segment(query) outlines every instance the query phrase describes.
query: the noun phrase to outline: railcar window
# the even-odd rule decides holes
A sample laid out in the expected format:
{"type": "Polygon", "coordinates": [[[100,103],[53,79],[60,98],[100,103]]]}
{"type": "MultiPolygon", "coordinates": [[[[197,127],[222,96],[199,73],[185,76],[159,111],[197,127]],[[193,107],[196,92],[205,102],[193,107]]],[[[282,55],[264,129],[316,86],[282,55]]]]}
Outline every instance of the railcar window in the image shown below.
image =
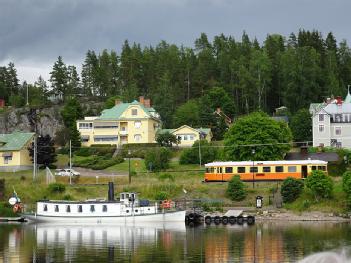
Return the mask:
{"type": "Polygon", "coordinates": [[[266,173],[270,173],[271,171],[271,167],[263,167],[263,172],[266,173]]]}
{"type": "Polygon", "coordinates": [[[316,170],[318,168],[316,166],[312,166],[312,170],[316,170]]]}
{"type": "Polygon", "coordinates": [[[46,211],[48,210],[47,205],[45,203],[44,208],[43,210],[46,211]]]}
{"type": "Polygon", "coordinates": [[[206,168],[206,173],[209,173],[210,172],[210,168],[206,168]]]}
{"type": "Polygon", "coordinates": [[[95,212],[95,206],[93,205],[90,206],[90,211],[93,212],[95,212]]]}
{"type": "Polygon", "coordinates": [[[222,167],[217,167],[217,173],[222,173],[222,167]]]}
{"type": "Polygon", "coordinates": [[[82,213],[82,205],[78,205],[78,212],[81,213],[82,213]]]}
{"type": "Polygon", "coordinates": [[[296,172],[297,170],[296,166],[288,166],[288,172],[296,172]]]}
{"type": "Polygon", "coordinates": [[[250,167],[250,173],[257,173],[258,171],[258,167],[250,167]]]}
{"type": "Polygon", "coordinates": [[[55,205],[55,212],[59,212],[59,206],[57,205],[55,205]]]}
{"type": "Polygon", "coordinates": [[[71,211],[70,205],[67,205],[66,208],[66,212],[68,213],[72,212],[71,211]]]}
{"type": "Polygon", "coordinates": [[[282,166],[276,166],[275,168],[275,172],[283,172],[284,171],[284,167],[282,166]]]}
{"type": "Polygon", "coordinates": [[[318,170],[326,171],[326,167],[324,166],[318,166],[318,170]]]}
{"type": "Polygon", "coordinates": [[[245,173],[246,172],[246,168],[244,167],[239,167],[237,169],[239,174],[240,173],[245,173]]]}
{"type": "Polygon", "coordinates": [[[103,209],[102,210],[103,212],[107,212],[107,205],[103,205],[103,209]]]}
{"type": "Polygon", "coordinates": [[[225,173],[233,173],[233,167],[225,167],[225,173]]]}

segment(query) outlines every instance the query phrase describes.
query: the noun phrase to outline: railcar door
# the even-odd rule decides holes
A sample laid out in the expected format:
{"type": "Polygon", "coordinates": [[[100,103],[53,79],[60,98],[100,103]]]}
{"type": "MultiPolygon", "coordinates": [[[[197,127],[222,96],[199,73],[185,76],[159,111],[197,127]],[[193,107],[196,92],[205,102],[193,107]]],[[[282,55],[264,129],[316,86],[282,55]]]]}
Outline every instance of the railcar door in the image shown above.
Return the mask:
{"type": "Polygon", "coordinates": [[[307,178],[308,173],[307,166],[308,165],[303,165],[301,168],[301,177],[303,178],[307,178]]]}

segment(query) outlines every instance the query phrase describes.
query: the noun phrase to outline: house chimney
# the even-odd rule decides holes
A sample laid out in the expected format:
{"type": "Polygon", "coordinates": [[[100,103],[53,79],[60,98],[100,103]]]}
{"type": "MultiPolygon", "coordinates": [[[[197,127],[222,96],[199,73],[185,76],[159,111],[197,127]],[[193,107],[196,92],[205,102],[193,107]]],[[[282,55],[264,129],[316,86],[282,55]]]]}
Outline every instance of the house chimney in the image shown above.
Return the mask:
{"type": "Polygon", "coordinates": [[[144,106],[144,96],[140,96],[139,99],[140,104],[143,104],[144,106]]]}
{"type": "Polygon", "coordinates": [[[145,99],[144,101],[144,105],[146,108],[150,108],[151,106],[151,100],[149,99],[145,99]]]}
{"type": "Polygon", "coordinates": [[[337,96],[336,99],[336,104],[338,105],[342,105],[343,101],[342,103],[342,99],[341,96],[337,96]]]}
{"type": "Polygon", "coordinates": [[[115,105],[118,105],[122,103],[123,102],[119,99],[115,99],[115,105]]]}

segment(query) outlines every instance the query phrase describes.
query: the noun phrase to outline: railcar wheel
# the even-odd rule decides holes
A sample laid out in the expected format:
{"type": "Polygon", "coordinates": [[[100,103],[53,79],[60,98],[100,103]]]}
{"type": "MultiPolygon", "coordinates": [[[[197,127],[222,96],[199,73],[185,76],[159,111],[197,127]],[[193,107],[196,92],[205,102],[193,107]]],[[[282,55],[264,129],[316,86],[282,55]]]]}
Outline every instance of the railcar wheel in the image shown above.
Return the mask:
{"type": "Polygon", "coordinates": [[[225,225],[229,224],[228,223],[228,217],[227,216],[223,216],[222,219],[222,223],[225,225]]]}
{"type": "Polygon", "coordinates": [[[230,216],[229,219],[229,223],[232,225],[236,223],[236,218],[234,216],[230,216]]]}

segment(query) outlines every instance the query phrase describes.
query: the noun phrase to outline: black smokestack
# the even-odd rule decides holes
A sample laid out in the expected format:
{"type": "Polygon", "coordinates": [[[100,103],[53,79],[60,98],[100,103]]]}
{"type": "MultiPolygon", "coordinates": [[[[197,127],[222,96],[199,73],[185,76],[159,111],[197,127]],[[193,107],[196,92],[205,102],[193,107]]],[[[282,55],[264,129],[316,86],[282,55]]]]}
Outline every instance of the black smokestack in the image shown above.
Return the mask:
{"type": "Polygon", "coordinates": [[[114,184],[113,182],[109,182],[108,185],[108,201],[114,201],[114,184]]]}

